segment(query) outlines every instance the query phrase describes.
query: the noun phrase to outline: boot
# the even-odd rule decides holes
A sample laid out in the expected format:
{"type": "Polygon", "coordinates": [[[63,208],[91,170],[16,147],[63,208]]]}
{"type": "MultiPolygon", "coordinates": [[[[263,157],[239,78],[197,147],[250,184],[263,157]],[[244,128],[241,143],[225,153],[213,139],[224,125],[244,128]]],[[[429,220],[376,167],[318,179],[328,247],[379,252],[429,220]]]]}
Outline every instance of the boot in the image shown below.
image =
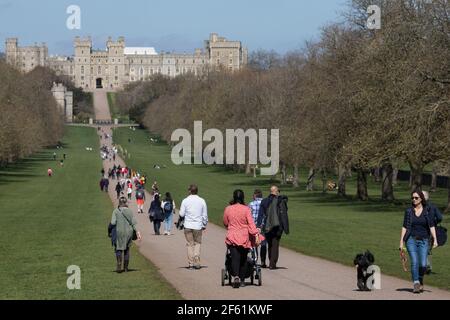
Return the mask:
{"type": "Polygon", "coordinates": [[[118,255],[116,255],[117,261],[117,267],[116,271],[117,273],[121,273],[123,272],[122,265],[122,260],[123,252],[119,252],[121,253],[118,255]]]}
{"type": "Polygon", "coordinates": [[[124,260],[124,272],[128,272],[129,270],[128,271],[129,260],[124,260]]]}

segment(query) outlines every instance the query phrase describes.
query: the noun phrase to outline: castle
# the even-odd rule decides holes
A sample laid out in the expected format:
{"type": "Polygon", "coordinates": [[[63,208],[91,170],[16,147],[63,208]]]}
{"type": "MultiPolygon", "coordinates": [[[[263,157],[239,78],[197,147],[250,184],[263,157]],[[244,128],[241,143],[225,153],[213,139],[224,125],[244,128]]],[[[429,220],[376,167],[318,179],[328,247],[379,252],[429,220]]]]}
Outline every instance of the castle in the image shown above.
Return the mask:
{"type": "Polygon", "coordinates": [[[86,91],[91,91],[97,89],[106,89],[112,91],[123,89],[126,84],[150,78],[153,74],[160,74],[171,77],[175,77],[187,73],[200,74],[208,68],[223,68],[230,71],[237,71],[247,64],[247,49],[243,47],[240,41],[230,41],[212,32],[209,39],[205,41],[204,49],[196,49],[193,54],[179,53],[157,53],[153,47],[126,47],[124,37],[119,37],[116,42],[109,38],[106,44],[106,50],[93,50],[91,38],[83,39],[77,36],[74,41],[75,52],[73,57],[57,56],[49,56],[47,47],[45,43],[27,47],[19,47],[18,38],[7,38],[6,43],[6,61],[23,72],[28,72],[39,66],[46,66],[52,69],[59,75],[69,76],[76,86],[82,88],[86,91]]]}

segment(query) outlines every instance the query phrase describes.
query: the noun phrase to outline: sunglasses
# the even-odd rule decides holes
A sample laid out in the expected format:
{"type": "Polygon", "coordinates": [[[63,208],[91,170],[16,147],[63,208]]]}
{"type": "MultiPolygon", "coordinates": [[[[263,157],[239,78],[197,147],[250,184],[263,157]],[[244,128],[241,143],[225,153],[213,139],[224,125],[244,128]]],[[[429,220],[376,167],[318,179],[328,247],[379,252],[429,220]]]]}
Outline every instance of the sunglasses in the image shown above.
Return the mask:
{"type": "Polygon", "coordinates": [[[414,200],[418,200],[422,198],[418,197],[413,197],[410,199],[414,200]]]}

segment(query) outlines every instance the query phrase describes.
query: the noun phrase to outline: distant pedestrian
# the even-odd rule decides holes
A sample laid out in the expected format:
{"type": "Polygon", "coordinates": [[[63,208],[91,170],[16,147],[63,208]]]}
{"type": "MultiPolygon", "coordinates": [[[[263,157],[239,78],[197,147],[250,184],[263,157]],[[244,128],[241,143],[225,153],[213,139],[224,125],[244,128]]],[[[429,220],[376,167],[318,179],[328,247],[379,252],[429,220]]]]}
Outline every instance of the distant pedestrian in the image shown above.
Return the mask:
{"type": "Polygon", "coordinates": [[[156,195],[154,200],[151,203],[149,210],[149,218],[151,222],[153,222],[154,229],[155,235],[160,235],[160,229],[161,223],[164,219],[163,209],[161,207],[161,202],[159,196],[160,195],[156,195]]]}
{"type": "Polygon", "coordinates": [[[117,263],[116,273],[129,272],[130,250],[134,231],[136,232],[137,240],[141,240],[140,232],[137,229],[137,222],[133,215],[133,213],[128,207],[126,198],[121,197],[119,201],[119,206],[113,211],[110,225],[108,229],[111,236],[112,244],[114,246],[117,263]]]}
{"type": "Polygon", "coordinates": [[[110,181],[106,178],[103,178],[104,182],[104,191],[107,192],[108,192],[109,182],[110,181]]]}
{"type": "Polygon", "coordinates": [[[103,167],[101,170],[101,176],[104,177],[105,173],[105,171],[103,167]]]}
{"type": "Polygon", "coordinates": [[[184,231],[187,244],[188,266],[189,269],[201,269],[200,258],[202,235],[203,231],[205,230],[208,223],[207,207],[205,200],[198,196],[198,187],[195,185],[190,185],[188,189],[189,196],[182,201],[180,208],[179,214],[181,218],[184,218],[184,231]]]}
{"type": "Polygon", "coordinates": [[[56,160],[57,155],[55,151],[53,154],[53,160],[56,161],[56,160]]]}
{"type": "Polygon", "coordinates": [[[53,173],[53,170],[50,168],[48,168],[47,173],[49,177],[52,177],[53,173]]]}
{"type": "Polygon", "coordinates": [[[66,157],[66,153],[63,154],[63,158],[65,161],[66,157]]]}
{"type": "Polygon", "coordinates": [[[175,203],[170,193],[166,192],[164,201],[161,204],[161,208],[163,209],[164,217],[164,235],[170,235],[173,222],[173,216],[175,213],[175,203]]]}
{"type": "Polygon", "coordinates": [[[115,190],[117,194],[117,199],[121,198],[120,197],[120,195],[122,191],[122,189],[119,182],[117,182],[115,189],[115,190]]]}
{"type": "Polygon", "coordinates": [[[145,213],[143,212],[143,208],[145,201],[145,190],[140,186],[139,186],[135,193],[135,196],[137,204],[138,209],[138,213],[145,213]]]}
{"type": "Polygon", "coordinates": [[[270,190],[271,193],[268,198],[263,199],[260,206],[260,214],[259,214],[257,226],[263,231],[268,244],[269,268],[272,270],[277,269],[277,264],[279,256],[279,247],[281,238],[283,233],[289,234],[289,227],[287,205],[288,198],[285,196],[280,196],[278,186],[272,186],[270,190]]]}
{"type": "Polygon", "coordinates": [[[62,158],[60,161],[60,166],[63,167],[64,165],[64,161],[62,158]]]}
{"type": "Polygon", "coordinates": [[[131,200],[132,194],[132,189],[131,185],[128,185],[127,191],[128,199],[129,200],[131,200]]]}

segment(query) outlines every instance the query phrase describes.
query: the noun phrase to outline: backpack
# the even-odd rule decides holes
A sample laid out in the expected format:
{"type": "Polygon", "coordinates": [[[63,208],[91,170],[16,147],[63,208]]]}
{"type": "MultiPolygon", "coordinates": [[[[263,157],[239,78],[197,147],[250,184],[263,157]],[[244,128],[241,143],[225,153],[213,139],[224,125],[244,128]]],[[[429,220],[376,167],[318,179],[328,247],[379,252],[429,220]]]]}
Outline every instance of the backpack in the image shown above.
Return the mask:
{"type": "Polygon", "coordinates": [[[142,190],[138,190],[136,193],[136,198],[139,199],[143,199],[144,197],[144,192],[142,190]]]}
{"type": "Polygon", "coordinates": [[[164,212],[167,213],[172,213],[173,211],[173,203],[170,201],[166,201],[164,205],[164,212]]]}
{"type": "Polygon", "coordinates": [[[266,213],[267,217],[266,223],[264,227],[265,234],[266,233],[270,232],[273,228],[280,226],[280,221],[278,213],[278,198],[273,198],[268,208],[266,213]]]}

